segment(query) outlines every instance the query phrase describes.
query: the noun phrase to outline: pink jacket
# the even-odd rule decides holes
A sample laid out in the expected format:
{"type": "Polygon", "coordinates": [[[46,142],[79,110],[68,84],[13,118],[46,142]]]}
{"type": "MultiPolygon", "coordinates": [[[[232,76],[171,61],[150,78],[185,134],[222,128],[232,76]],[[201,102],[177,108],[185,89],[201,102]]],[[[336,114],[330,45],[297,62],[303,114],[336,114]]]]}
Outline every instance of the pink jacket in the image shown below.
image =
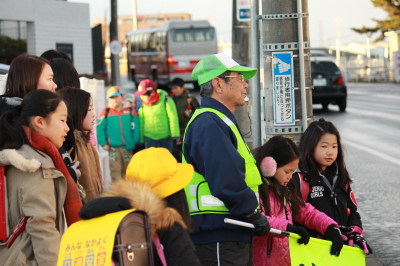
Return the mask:
{"type": "MultiPolygon", "coordinates": [[[[280,266],[291,265],[290,260],[290,256],[287,238],[276,234],[270,233],[264,236],[253,236],[253,265],[258,266],[264,266],[269,265],[280,266]],[[270,256],[267,256],[268,246],[271,252],[270,256]]],[[[294,220],[298,223],[303,225],[308,228],[315,230],[323,234],[328,226],[332,224],[338,225],[337,223],[325,214],[317,210],[311,205],[309,203],[305,203],[305,207],[301,207],[298,215],[294,220]]],[[[277,201],[274,193],[271,190],[269,194],[270,210],[271,215],[267,216],[263,210],[262,214],[268,218],[271,228],[282,230],[286,230],[288,224],[293,224],[292,219],[292,212],[288,203],[286,206],[288,218],[286,220],[285,210],[280,211],[280,207],[277,201]]]]}

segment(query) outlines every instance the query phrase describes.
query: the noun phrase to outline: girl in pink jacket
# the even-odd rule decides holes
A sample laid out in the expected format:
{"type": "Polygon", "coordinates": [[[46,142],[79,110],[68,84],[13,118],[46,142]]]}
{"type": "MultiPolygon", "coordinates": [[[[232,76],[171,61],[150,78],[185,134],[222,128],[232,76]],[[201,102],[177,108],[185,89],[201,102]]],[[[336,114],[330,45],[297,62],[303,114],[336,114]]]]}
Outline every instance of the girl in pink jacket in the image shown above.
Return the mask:
{"type": "MultiPolygon", "coordinates": [[[[253,151],[254,156],[263,178],[263,184],[259,186],[260,199],[262,214],[267,217],[271,227],[277,229],[296,233],[302,237],[297,242],[303,244],[307,244],[309,240],[309,235],[304,227],[293,225],[293,220],[297,223],[313,229],[317,231],[333,242],[331,253],[340,251],[343,245],[340,231],[336,229],[337,223],[325,214],[317,210],[311,205],[303,201],[299,192],[291,181],[292,175],[297,169],[299,161],[299,152],[294,142],[287,138],[280,136],[274,136],[266,143],[253,151]]],[[[264,236],[253,236],[253,264],[257,266],[266,265],[291,265],[288,241],[287,237],[271,233],[264,236]]]]}

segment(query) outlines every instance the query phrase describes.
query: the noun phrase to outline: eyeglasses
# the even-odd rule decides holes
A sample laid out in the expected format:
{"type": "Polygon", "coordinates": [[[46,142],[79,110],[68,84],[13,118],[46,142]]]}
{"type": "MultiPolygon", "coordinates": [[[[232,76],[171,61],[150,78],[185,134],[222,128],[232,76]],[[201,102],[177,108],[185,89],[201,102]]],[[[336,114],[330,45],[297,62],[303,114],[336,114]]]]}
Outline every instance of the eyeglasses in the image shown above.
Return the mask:
{"type": "Polygon", "coordinates": [[[230,77],[239,77],[239,81],[244,82],[245,80],[243,75],[233,75],[231,76],[224,76],[225,78],[230,77]]]}

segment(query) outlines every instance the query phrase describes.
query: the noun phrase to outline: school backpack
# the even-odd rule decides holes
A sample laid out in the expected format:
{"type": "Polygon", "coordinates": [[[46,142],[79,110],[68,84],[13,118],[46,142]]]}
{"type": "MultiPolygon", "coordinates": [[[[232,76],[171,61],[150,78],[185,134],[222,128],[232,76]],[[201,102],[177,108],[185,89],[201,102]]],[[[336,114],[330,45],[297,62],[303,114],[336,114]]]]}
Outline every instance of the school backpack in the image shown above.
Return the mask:
{"type": "Polygon", "coordinates": [[[8,229],[7,204],[6,181],[5,174],[5,166],[0,166],[0,242],[4,243],[7,248],[11,247],[16,238],[24,231],[26,227],[27,221],[29,217],[22,217],[19,221],[17,225],[11,233],[10,233],[8,229]]]}
{"type": "MultiPolygon", "coordinates": [[[[165,263],[165,257],[161,245],[157,236],[152,239],[150,232],[150,222],[147,213],[133,209],[111,213],[90,219],[77,222],[70,226],[63,236],[61,242],[59,256],[57,265],[107,265],[124,266],[129,265],[140,266],[145,265],[154,266],[153,242],[161,261],[165,263]]],[[[162,263],[166,266],[168,264],[162,263]]]]}

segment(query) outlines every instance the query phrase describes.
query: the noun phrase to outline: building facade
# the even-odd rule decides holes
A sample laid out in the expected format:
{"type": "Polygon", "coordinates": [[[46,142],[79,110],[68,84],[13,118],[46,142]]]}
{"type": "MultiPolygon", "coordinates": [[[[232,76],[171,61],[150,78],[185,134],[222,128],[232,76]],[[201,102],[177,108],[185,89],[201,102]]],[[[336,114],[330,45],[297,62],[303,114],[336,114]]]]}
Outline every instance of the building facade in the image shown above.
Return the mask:
{"type": "Polygon", "coordinates": [[[4,34],[14,38],[19,38],[26,39],[27,43],[27,53],[40,56],[45,50],[54,49],[62,51],[68,54],[71,58],[77,70],[80,74],[93,74],[91,32],[90,23],[89,4],[81,3],[73,3],[65,1],[55,0],[1,0],[0,17],[0,31],[3,24],[3,30],[0,34],[4,34]],[[14,30],[4,25],[14,25],[18,25],[14,30]]]}

